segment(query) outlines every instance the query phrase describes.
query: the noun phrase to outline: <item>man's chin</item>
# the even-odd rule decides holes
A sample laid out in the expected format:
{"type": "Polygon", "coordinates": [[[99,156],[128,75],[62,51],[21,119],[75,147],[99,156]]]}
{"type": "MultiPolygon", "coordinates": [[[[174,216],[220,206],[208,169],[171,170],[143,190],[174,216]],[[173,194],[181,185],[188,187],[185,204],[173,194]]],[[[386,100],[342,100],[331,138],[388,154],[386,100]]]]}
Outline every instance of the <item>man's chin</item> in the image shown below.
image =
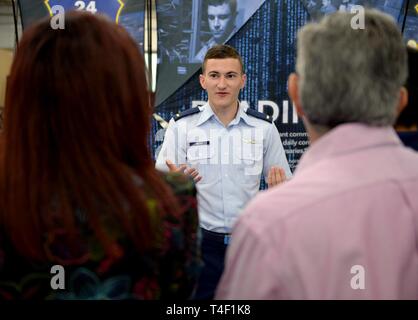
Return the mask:
{"type": "Polygon", "coordinates": [[[217,109],[226,109],[236,104],[235,103],[234,101],[227,100],[229,101],[216,99],[213,101],[211,101],[211,105],[217,109]]]}
{"type": "Polygon", "coordinates": [[[221,35],[213,35],[213,37],[217,43],[219,43],[223,42],[224,36],[223,38],[223,34],[219,34],[221,35]]]}

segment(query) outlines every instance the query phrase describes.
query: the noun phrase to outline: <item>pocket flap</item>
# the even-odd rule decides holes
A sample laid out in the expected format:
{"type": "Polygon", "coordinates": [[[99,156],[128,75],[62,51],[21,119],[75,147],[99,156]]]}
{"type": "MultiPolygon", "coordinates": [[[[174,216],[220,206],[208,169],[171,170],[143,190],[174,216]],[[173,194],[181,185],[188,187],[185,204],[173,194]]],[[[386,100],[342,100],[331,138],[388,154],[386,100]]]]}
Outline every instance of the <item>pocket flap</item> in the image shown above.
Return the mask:
{"type": "Polygon", "coordinates": [[[263,148],[261,144],[255,144],[253,145],[249,145],[245,146],[245,144],[243,148],[240,153],[239,151],[238,157],[243,160],[248,160],[257,161],[261,159],[262,159],[263,153],[263,148]]]}

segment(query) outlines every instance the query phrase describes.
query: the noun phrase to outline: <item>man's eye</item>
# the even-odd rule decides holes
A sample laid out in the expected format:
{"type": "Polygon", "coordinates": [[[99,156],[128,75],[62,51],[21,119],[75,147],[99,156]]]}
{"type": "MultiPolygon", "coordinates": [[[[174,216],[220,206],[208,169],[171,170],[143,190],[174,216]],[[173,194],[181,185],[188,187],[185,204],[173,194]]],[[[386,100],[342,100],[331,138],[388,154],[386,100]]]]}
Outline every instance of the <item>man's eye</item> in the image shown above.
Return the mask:
{"type": "Polygon", "coordinates": [[[217,78],[219,76],[216,74],[210,74],[209,77],[213,78],[217,78]]]}
{"type": "Polygon", "coordinates": [[[215,18],[215,16],[213,15],[209,15],[208,18],[210,20],[214,20],[215,18]]]}
{"type": "Polygon", "coordinates": [[[236,77],[236,75],[234,74],[229,74],[225,76],[227,77],[225,78],[231,79],[236,77]]]}
{"type": "Polygon", "coordinates": [[[229,18],[229,15],[220,15],[219,18],[223,20],[225,20],[229,18]]]}

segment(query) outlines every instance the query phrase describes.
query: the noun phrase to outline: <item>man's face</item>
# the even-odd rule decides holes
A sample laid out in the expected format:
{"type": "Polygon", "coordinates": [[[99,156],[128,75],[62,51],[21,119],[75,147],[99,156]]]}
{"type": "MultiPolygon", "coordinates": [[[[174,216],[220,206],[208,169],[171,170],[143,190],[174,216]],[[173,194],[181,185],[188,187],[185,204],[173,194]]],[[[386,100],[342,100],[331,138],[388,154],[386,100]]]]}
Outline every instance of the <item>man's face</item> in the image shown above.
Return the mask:
{"type": "Polygon", "coordinates": [[[206,90],[208,94],[208,99],[211,106],[218,109],[232,108],[236,107],[240,90],[244,87],[246,79],[246,75],[242,73],[241,66],[238,59],[230,58],[223,59],[207,59],[205,67],[205,73],[200,76],[200,81],[202,88],[206,90]]]}
{"type": "Polygon", "coordinates": [[[226,37],[230,29],[230,25],[232,24],[232,15],[230,7],[227,3],[222,3],[224,4],[215,6],[211,5],[208,6],[208,16],[209,28],[214,38],[219,42],[223,40],[223,37],[226,37]]]}

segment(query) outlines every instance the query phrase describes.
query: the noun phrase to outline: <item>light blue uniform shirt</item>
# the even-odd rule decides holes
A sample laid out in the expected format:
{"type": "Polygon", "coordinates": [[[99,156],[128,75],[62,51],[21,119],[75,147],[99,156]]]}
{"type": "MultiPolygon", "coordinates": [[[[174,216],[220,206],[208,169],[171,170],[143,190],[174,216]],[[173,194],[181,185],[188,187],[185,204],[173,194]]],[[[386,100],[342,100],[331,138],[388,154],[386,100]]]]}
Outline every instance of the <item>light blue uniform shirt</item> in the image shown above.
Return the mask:
{"type": "Polygon", "coordinates": [[[208,103],[203,106],[199,107],[200,111],[177,120],[171,119],[165,135],[164,141],[156,162],[157,169],[164,171],[168,170],[165,162],[167,158],[177,165],[185,164],[198,170],[202,180],[196,184],[200,224],[204,229],[220,233],[229,233],[240,213],[249,200],[253,198],[260,188],[261,173],[266,179],[271,166],[278,166],[284,169],[288,178],[292,176],[277,128],[271,123],[248,114],[242,105],[240,106],[236,116],[227,127],[219,120],[208,103]]]}

